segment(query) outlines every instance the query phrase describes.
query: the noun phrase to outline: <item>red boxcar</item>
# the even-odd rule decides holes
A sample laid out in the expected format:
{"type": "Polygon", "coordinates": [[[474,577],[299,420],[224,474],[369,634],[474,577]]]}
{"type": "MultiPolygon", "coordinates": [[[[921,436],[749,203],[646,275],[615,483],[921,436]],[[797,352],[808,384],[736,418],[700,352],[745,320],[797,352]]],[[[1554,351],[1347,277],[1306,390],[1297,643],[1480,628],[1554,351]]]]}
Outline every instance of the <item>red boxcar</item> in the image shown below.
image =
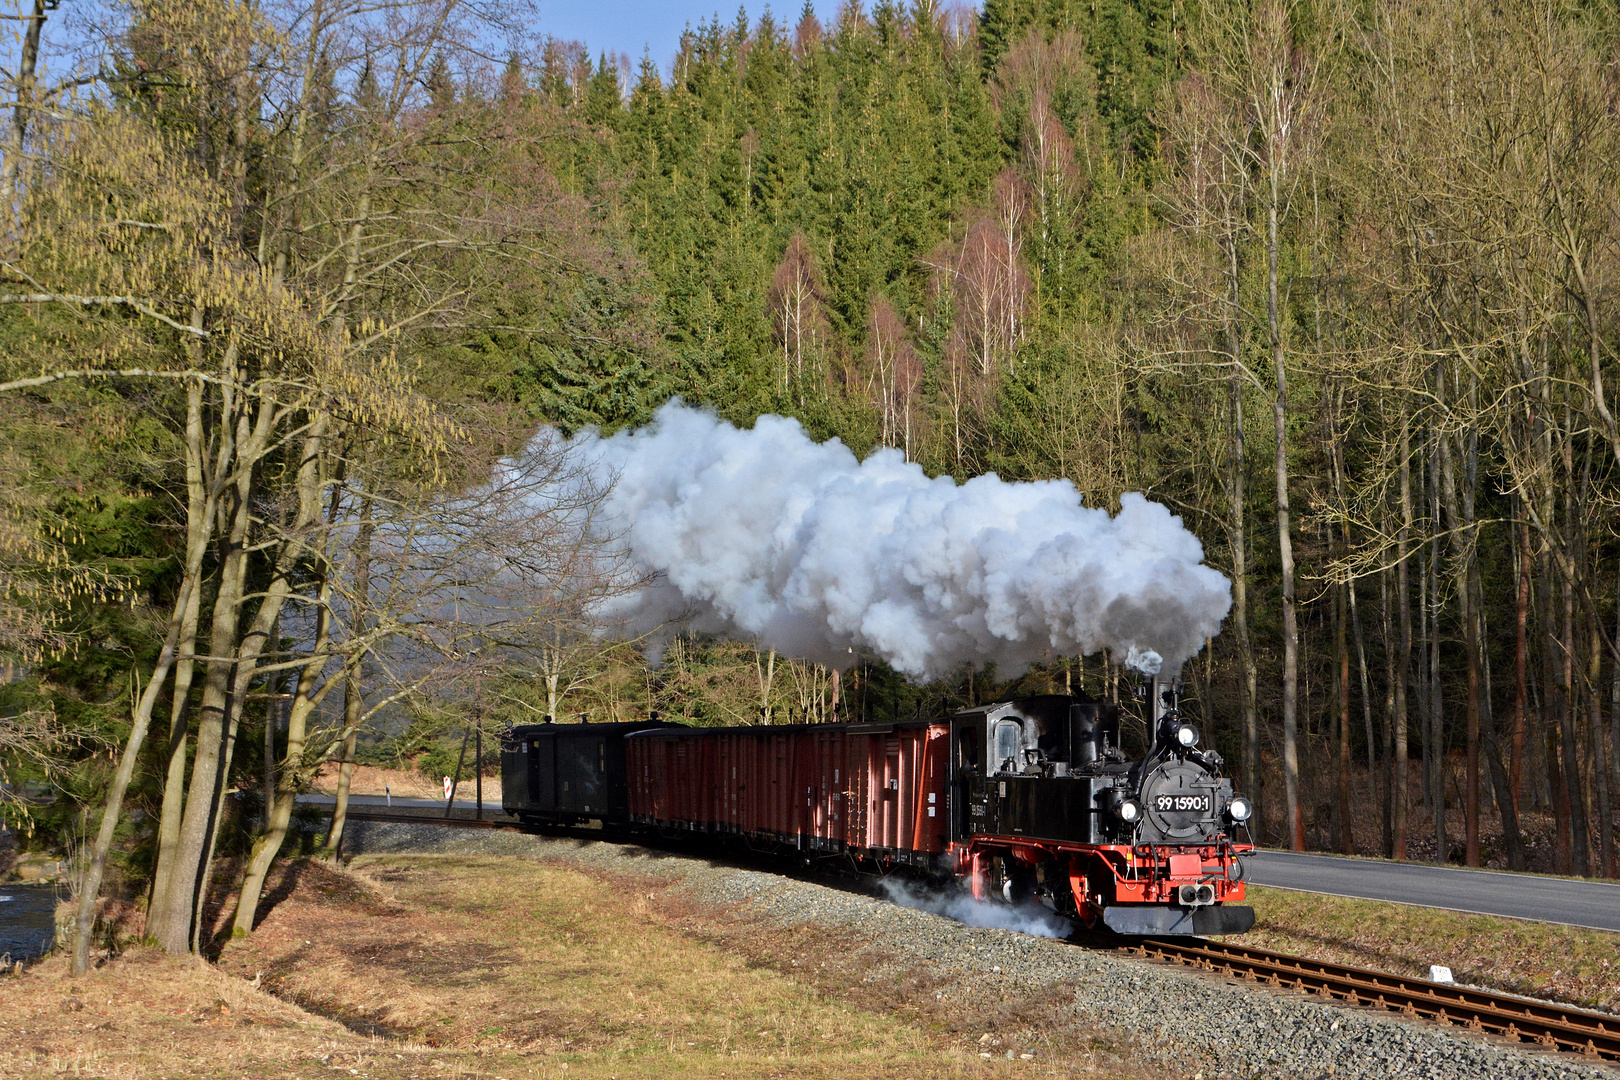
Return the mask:
{"type": "Polygon", "coordinates": [[[668,727],[646,730],[626,739],[630,821],[662,831],[736,835],[772,849],[787,845],[805,851],[840,851],[885,862],[930,867],[947,852],[948,726],[941,722],[887,723],[715,729],[668,727]]]}

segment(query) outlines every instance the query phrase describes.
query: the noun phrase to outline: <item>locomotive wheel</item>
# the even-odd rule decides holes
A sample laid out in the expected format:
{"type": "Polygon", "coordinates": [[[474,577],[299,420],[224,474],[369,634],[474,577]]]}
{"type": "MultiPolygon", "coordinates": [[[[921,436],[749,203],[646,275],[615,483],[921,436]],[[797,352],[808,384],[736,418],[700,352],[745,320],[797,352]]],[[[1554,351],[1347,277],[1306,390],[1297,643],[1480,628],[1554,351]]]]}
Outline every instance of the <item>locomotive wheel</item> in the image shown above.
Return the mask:
{"type": "Polygon", "coordinates": [[[999,892],[1002,898],[1014,906],[1022,906],[1035,900],[1037,889],[1037,883],[1033,869],[1015,859],[1003,859],[1002,864],[1002,883],[999,892]]]}

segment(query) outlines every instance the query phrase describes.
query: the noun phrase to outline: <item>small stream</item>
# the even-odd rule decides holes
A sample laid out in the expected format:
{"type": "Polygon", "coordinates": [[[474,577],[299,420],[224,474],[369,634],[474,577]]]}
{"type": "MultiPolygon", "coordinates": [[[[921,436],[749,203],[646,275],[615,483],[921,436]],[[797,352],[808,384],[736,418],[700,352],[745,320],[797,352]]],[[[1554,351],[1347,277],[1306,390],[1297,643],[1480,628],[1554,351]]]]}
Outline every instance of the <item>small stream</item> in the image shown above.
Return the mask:
{"type": "Polygon", "coordinates": [[[54,939],[54,915],[57,902],[67,894],[63,887],[55,885],[0,884],[0,961],[35,960],[51,947],[54,939]]]}

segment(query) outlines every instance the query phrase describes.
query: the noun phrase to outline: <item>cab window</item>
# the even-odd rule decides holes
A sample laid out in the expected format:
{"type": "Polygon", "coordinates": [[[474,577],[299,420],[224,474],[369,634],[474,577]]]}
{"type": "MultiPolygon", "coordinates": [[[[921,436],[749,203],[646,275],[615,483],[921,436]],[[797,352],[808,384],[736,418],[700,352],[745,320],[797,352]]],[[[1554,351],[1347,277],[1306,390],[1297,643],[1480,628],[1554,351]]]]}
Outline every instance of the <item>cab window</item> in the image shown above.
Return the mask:
{"type": "Polygon", "coordinates": [[[997,723],[994,731],[992,761],[995,772],[1017,772],[1021,766],[1022,752],[1022,725],[1015,720],[1002,720],[997,723]]]}

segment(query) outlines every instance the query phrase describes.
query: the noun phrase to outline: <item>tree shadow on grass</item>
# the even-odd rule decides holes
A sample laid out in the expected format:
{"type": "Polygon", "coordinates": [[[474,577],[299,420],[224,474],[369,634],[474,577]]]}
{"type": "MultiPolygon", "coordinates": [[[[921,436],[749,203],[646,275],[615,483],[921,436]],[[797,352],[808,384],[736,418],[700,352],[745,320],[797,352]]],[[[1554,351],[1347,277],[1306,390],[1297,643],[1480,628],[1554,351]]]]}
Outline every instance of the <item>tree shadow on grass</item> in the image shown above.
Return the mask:
{"type": "MultiPolygon", "coordinates": [[[[241,860],[231,860],[218,863],[203,902],[201,933],[202,955],[211,962],[217,962],[230,937],[243,869],[241,860]]],[[[253,927],[256,931],[277,907],[291,898],[311,871],[313,864],[308,858],[276,862],[267,878],[255,915],[253,927]]]]}

